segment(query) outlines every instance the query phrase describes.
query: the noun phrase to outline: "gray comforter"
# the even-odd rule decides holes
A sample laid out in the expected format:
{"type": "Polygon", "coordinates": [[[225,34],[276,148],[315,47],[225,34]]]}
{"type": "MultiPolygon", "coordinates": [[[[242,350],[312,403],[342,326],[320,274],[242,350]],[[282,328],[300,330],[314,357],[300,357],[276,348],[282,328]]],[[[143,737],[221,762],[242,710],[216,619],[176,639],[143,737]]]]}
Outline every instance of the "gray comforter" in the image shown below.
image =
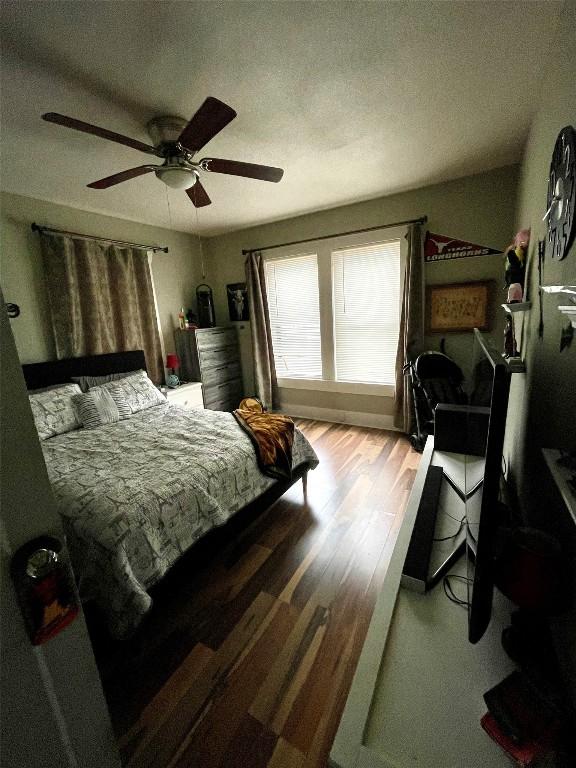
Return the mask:
{"type": "MultiPolygon", "coordinates": [[[[234,513],[261,494],[275,482],[258,470],[254,448],[231,414],[206,410],[184,410],[166,403],[141,412],[124,421],[90,430],[81,429],[43,441],[43,449],[49,475],[65,526],[82,599],[94,598],[107,616],[111,633],[118,637],[128,634],[136,627],[152,604],[147,589],[158,581],[183,553],[207,531],[226,522],[234,513]]],[[[306,461],[314,468],[318,462],[315,452],[301,433],[296,429],[293,452],[293,468],[306,461]]]]}

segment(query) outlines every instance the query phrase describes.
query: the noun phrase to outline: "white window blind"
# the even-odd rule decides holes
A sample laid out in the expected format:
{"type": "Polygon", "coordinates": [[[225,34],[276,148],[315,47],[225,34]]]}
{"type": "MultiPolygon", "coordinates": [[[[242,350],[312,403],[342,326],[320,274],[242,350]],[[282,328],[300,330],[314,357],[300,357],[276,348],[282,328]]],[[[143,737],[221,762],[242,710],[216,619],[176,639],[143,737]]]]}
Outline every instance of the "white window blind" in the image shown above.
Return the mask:
{"type": "Polygon", "coordinates": [[[333,309],[334,313],[334,343],[336,379],[340,381],[393,384],[399,333],[400,281],[400,240],[348,248],[332,252],[333,309]]]}
{"type": "Polygon", "coordinates": [[[318,267],[316,253],[302,256],[265,261],[265,271],[273,347],[277,376],[291,378],[322,378],[322,369],[318,280],[318,267]]]}

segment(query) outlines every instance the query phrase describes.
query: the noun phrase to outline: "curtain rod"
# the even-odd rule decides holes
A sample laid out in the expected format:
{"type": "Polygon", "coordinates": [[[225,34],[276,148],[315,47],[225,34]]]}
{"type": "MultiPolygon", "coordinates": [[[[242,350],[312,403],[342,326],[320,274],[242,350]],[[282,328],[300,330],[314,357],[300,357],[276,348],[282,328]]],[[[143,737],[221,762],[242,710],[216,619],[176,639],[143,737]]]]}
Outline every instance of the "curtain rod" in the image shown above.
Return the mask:
{"type": "Polygon", "coordinates": [[[273,245],[250,249],[243,249],[241,254],[246,255],[259,251],[269,250],[284,247],[296,245],[350,235],[390,228],[416,223],[425,224],[428,220],[426,215],[419,218],[395,222],[372,227],[349,231],[289,242],[282,243],[273,245]]]}
{"type": "Polygon", "coordinates": [[[168,253],[168,247],[141,244],[101,237],[88,235],[69,231],[61,230],[40,226],[33,222],[31,226],[32,231],[43,232],[53,234],[70,236],[78,239],[98,241],[118,245],[124,246],[156,252],[157,251],[168,253]]]}

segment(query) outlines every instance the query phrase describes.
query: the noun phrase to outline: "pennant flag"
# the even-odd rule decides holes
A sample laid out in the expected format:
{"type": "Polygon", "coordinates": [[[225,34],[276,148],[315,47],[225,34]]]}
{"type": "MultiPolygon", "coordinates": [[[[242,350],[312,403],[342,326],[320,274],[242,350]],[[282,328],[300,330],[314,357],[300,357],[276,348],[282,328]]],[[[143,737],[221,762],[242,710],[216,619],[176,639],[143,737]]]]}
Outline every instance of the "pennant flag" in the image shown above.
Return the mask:
{"type": "Polygon", "coordinates": [[[424,246],[424,258],[425,262],[434,262],[467,257],[499,254],[503,252],[484,246],[452,238],[448,236],[427,232],[425,237],[424,246]]]}

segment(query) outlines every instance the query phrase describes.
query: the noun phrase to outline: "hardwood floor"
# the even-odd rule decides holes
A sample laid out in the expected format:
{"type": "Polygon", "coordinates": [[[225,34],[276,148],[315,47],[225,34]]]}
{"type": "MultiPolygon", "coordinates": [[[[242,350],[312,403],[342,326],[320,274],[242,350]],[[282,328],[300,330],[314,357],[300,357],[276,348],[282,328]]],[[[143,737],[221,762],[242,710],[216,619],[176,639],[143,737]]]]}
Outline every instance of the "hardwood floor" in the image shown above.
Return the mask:
{"type": "Polygon", "coordinates": [[[392,432],[302,420],[297,422],[319,454],[320,466],[309,474],[306,502],[299,482],[274,506],[202,564],[185,557],[156,590],[154,608],[135,645],[106,651],[96,643],[103,680],[125,767],[136,768],[319,768],[325,766],[381,583],[389,561],[419,459],[404,437],[392,432]]]}

